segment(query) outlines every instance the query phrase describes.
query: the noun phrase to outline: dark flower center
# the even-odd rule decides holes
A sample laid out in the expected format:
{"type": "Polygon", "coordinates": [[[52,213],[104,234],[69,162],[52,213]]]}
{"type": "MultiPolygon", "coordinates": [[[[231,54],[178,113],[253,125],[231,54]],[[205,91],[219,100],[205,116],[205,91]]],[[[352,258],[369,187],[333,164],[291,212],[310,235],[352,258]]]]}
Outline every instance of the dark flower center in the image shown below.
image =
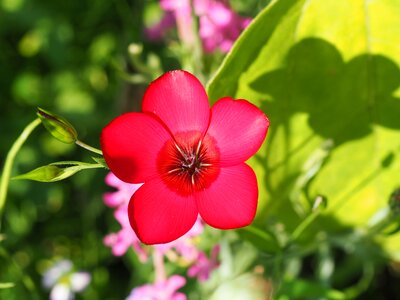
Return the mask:
{"type": "Polygon", "coordinates": [[[166,143],[160,152],[158,159],[158,168],[165,183],[172,189],[181,194],[187,195],[193,192],[207,188],[216,178],[219,172],[219,168],[218,164],[219,158],[219,153],[215,145],[214,139],[208,136],[201,138],[201,134],[194,132],[188,132],[179,134],[175,136],[175,140],[171,140],[166,143]]]}

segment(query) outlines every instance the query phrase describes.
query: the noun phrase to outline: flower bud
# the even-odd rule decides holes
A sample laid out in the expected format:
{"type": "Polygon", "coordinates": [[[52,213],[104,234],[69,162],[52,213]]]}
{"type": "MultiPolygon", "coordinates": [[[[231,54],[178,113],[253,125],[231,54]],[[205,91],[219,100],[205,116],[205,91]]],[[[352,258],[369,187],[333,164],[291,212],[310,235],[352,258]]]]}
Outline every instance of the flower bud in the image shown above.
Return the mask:
{"type": "Polygon", "coordinates": [[[77,139],[77,132],[73,126],[66,120],[62,117],[40,108],[38,108],[37,114],[45,128],[49,131],[51,135],[60,141],[69,144],[74,143],[77,139]]]}

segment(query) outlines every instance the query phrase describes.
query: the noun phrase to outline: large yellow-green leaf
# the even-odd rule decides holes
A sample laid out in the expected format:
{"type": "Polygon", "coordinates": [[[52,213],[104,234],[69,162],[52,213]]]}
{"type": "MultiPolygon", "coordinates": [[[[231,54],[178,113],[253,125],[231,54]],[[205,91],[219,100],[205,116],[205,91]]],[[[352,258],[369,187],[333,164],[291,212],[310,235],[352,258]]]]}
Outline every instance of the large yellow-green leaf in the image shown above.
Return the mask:
{"type": "MultiPolygon", "coordinates": [[[[291,229],[302,217],[302,210],[307,211],[308,202],[318,195],[324,195],[328,200],[328,209],[317,222],[321,229],[337,230],[346,226],[363,226],[381,208],[385,206],[391,193],[400,183],[400,0],[281,0],[274,2],[262,12],[242,35],[209,85],[208,90],[212,102],[223,96],[248,99],[263,109],[270,118],[271,124],[266,143],[255,158],[250,161],[258,176],[260,191],[260,204],[257,221],[280,220],[291,229]],[[304,174],[313,168],[313,160],[315,174],[304,174]],[[299,187],[304,178],[309,179],[299,187]]],[[[400,249],[394,242],[400,238],[395,236],[390,243],[392,255],[400,249]]]]}

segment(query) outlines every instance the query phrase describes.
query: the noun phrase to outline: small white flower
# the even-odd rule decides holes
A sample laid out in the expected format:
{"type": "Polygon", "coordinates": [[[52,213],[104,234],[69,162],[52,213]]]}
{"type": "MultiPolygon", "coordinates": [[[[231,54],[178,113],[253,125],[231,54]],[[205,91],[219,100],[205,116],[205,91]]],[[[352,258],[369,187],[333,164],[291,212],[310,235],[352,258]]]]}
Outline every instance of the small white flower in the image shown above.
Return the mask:
{"type": "Polygon", "coordinates": [[[50,293],[50,300],[70,300],[74,299],[74,296],[69,286],[63,283],[59,283],[61,284],[56,284],[52,289],[50,293]]]}
{"type": "Polygon", "coordinates": [[[67,260],[61,260],[56,263],[44,273],[42,282],[44,287],[51,290],[50,295],[50,300],[72,300],[75,298],[75,294],[83,291],[87,287],[91,280],[91,275],[87,272],[73,272],[73,265],[71,261],[67,260]]]}
{"type": "Polygon", "coordinates": [[[50,268],[44,273],[42,282],[44,287],[48,289],[52,288],[59,280],[63,275],[71,271],[73,266],[71,261],[67,260],[61,260],[57,262],[50,268]]]}
{"type": "Polygon", "coordinates": [[[73,292],[80,292],[84,290],[87,287],[91,280],[91,277],[89,273],[85,272],[77,272],[72,274],[71,275],[69,279],[70,279],[70,285],[73,292]]]}

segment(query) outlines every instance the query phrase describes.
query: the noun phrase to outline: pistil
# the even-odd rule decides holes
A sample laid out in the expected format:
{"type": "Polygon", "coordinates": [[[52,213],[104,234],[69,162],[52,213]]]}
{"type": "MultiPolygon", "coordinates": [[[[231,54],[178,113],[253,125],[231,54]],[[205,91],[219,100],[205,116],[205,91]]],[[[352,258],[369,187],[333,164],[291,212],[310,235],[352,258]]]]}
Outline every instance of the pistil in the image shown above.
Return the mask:
{"type": "Polygon", "coordinates": [[[202,138],[200,134],[196,133],[184,133],[175,137],[171,142],[166,144],[160,154],[158,163],[161,173],[165,174],[164,179],[167,184],[176,191],[185,194],[189,194],[195,191],[201,190],[205,188],[214,181],[219,171],[218,164],[218,152],[213,141],[210,137],[206,136],[202,138]]]}

